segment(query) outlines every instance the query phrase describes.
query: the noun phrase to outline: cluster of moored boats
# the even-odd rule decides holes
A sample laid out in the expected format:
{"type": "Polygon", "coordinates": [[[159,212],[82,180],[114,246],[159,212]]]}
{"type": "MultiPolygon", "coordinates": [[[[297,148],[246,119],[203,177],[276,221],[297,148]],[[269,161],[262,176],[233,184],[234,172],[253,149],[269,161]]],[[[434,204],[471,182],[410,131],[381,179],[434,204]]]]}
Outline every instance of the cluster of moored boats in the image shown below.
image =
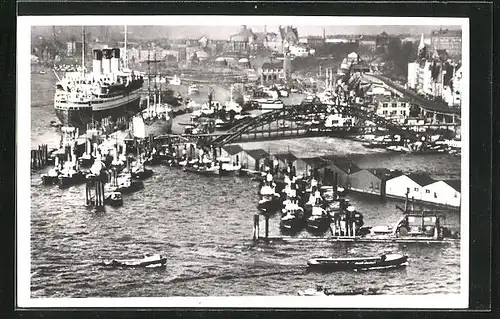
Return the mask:
{"type": "Polygon", "coordinates": [[[103,156],[96,152],[94,154],[86,153],[77,158],[74,154],[70,154],[62,152],[56,152],[52,158],[55,164],[49,171],[41,176],[43,185],[58,185],[61,190],[73,186],[84,184],[93,180],[98,177],[105,182],[104,189],[104,203],[113,206],[119,206],[123,205],[123,194],[135,192],[144,188],[143,180],[152,176],[154,171],[145,167],[147,160],[140,158],[134,159],[125,155],[115,156],[103,156]],[[66,157],[66,161],[59,160],[66,157]]]}
{"type": "Polygon", "coordinates": [[[280,212],[280,228],[282,232],[293,233],[301,230],[305,227],[309,231],[317,233],[323,233],[329,229],[334,236],[353,236],[361,234],[363,225],[363,215],[356,210],[345,197],[345,189],[336,186],[320,185],[314,178],[306,179],[286,175],[282,181],[275,181],[272,174],[268,173],[260,179],[259,202],[257,206],[260,212],[268,215],[280,212]]]}

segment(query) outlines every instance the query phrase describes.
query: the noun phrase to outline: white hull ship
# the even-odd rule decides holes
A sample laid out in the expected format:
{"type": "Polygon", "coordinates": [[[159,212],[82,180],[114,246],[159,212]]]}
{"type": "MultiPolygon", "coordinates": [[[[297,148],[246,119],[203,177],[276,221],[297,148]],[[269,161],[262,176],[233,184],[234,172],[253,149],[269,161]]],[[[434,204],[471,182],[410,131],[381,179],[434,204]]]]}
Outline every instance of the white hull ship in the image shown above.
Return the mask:
{"type": "Polygon", "coordinates": [[[55,108],[56,115],[64,126],[70,126],[85,130],[88,124],[106,119],[111,126],[121,120],[125,121],[140,111],[141,96],[139,92],[143,86],[144,80],[142,76],[120,66],[120,49],[93,50],[93,69],[91,73],[77,72],[68,73],[56,83],[55,108]]]}

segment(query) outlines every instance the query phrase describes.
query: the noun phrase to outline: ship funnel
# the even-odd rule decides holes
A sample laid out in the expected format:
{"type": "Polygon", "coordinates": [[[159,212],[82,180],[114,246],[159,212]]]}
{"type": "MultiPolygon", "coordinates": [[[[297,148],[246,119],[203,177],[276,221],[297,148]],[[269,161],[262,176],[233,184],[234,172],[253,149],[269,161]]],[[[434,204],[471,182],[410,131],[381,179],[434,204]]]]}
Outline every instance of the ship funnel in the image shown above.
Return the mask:
{"type": "Polygon", "coordinates": [[[120,72],[120,49],[116,48],[113,48],[112,50],[111,63],[111,72],[113,73],[117,73],[119,70],[120,72]]]}
{"type": "Polygon", "coordinates": [[[104,74],[110,74],[111,72],[111,60],[112,50],[110,49],[103,49],[103,54],[102,69],[104,74]]]}
{"type": "Polygon", "coordinates": [[[97,49],[96,49],[94,50],[93,51],[93,73],[99,75],[102,73],[102,51],[97,49]]]}

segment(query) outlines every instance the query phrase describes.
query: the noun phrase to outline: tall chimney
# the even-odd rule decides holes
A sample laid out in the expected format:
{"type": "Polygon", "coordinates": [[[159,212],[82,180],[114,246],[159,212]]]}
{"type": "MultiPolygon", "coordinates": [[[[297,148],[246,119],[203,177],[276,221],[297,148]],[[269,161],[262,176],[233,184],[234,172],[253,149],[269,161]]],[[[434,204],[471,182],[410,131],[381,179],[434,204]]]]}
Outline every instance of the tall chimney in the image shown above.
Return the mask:
{"type": "Polygon", "coordinates": [[[97,49],[93,50],[93,73],[97,75],[103,74],[102,73],[102,51],[97,49]]]}
{"type": "Polygon", "coordinates": [[[111,72],[111,60],[112,50],[110,49],[103,49],[103,57],[102,66],[103,74],[110,74],[111,72]]]}
{"type": "Polygon", "coordinates": [[[113,48],[111,51],[112,54],[111,59],[111,72],[113,73],[117,73],[120,69],[120,49],[116,48],[113,48]]]}

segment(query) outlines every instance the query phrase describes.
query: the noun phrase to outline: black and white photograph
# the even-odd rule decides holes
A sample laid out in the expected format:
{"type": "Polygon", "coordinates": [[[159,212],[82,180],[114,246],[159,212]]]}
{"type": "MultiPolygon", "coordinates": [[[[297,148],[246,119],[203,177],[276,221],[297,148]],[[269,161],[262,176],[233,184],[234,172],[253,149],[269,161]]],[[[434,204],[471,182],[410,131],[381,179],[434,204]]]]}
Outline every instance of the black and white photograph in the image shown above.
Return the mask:
{"type": "Polygon", "coordinates": [[[17,18],[17,83],[18,88],[17,129],[17,300],[20,307],[225,307],[288,308],[468,308],[469,293],[469,22],[467,18],[372,17],[343,16],[74,16],[22,16],[17,18]]]}

